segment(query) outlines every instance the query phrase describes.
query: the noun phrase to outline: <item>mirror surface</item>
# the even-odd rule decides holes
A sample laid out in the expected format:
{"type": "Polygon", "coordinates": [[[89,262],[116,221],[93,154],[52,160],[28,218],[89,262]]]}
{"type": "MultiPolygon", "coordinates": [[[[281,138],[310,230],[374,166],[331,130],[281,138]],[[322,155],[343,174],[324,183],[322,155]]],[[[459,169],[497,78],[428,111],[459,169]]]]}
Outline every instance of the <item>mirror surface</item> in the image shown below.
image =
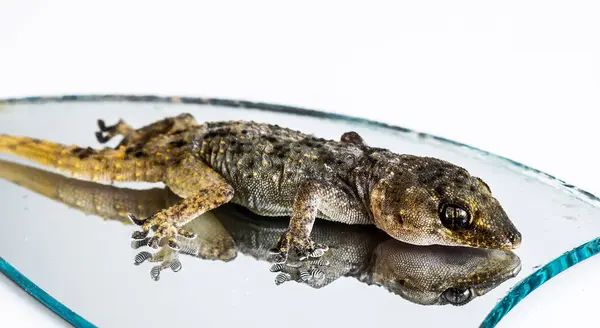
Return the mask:
{"type": "MultiPolygon", "coordinates": [[[[600,230],[599,210],[595,198],[546,175],[528,169],[492,155],[424,135],[359,122],[240,108],[174,103],[105,101],[7,104],[0,107],[0,134],[18,135],[95,148],[101,147],[95,136],[97,118],[113,123],[123,119],[136,128],[170,116],[189,112],[199,121],[246,120],[276,124],[337,141],[347,131],[357,131],[370,146],[386,148],[399,153],[436,157],[461,166],[486,181],[523,237],[521,246],[512,252],[438,246],[418,247],[392,240],[375,228],[316,222],[313,239],[330,244],[330,251],[320,259],[314,259],[295,266],[274,266],[265,260],[268,250],[287,227],[287,218],[262,218],[234,205],[223,206],[191,222],[188,228],[199,234],[197,238],[184,244],[184,251],[191,254],[179,257],[182,267],[162,271],[158,282],[150,278],[151,263],[133,264],[137,254],[150,249],[131,245],[131,233],[137,229],[125,217],[129,211],[145,216],[178,200],[161,184],[135,183],[101,184],[76,180],[11,155],[0,154],[0,198],[4,207],[0,222],[0,256],[61,303],[95,325],[106,327],[127,326],[201,325],[207,327],[255,326],[285,322],[289,327],[304,327],[309,325],[355,327],[391,324],[455,327],[478,326],[495,305],[516,283],[561,254],[598,237],[600,230]],[[213,256],[205,256],[208,248],[213,256]]],[[[116,138],[107,145],[114,147],[119,142],[116,138]]]]}

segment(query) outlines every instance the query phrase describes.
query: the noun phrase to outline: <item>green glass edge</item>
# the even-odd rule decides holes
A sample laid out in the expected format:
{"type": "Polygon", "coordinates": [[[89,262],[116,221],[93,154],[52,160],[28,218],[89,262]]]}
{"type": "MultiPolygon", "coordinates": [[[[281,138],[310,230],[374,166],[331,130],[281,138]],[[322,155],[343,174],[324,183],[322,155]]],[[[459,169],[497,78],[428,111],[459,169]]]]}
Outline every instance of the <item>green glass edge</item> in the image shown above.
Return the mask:
{"type": "Polygon", "coordinates": [[[567,269],[599,253],[600,253],[600,238],[596,238],[567,252],[540,268],[513,287],[509,293],[499,302],[496,305],[481,324],[480,328],[489,328],[493,327],[514,307],[529,294],[549,280],[567,269]]]}
{"type": "MultiPolygon", "coordinates": [[[[586,191],[546,173],[505,157],[493,154],[481,149],[448,139],[373,120],[345,115],[295,107],[268,103],[226,99],[210,98],[146,95],[91,94],[87,95],[39,96],[0,99],[0,105],[34,103],[67,102],[98,102],[107,101],[176,103],[206,105],[259,110],[338,120],[407,133],[416,134],[420,137],[435,139],[446,143],[476,151],[484,155],[497,158],[526,171],[532,172],[557,183],[580,199],[585,200],[597,206],[600,202],[600,198],[586,191]]],[[[492,310],[484,320],[480,327],[489,328],[494,327],[509,311],[534,290],[556,275],[590,257],[600,253],[600,237],[582,245],[562,255],[539,269],[514,286],[511,290],[492,310]]],[[[50,303],[40,301],[72,324],[71,319],[80,319],[84,327],[93,327],[93,325],[71,311],[46,293],[22,275],[0,257],[0,269],[18,284],[35,297],[40,300],[36,292],[50,299],[50,303]],[[5,272],[2,262],[30,285],[25,286],[5,272]],[[26,288],[33,286],[33,292],[26,288]],[[67,311],[65,315],[57,311],[67,311]]]]}
{"type": "Polygon", "coordinates": [[[62,318],[71,324],[76,327],[96,327],[88,321],[72,311],[40,288],[11,265],[0,256],[0,271],[31,295],[62,318]]]}

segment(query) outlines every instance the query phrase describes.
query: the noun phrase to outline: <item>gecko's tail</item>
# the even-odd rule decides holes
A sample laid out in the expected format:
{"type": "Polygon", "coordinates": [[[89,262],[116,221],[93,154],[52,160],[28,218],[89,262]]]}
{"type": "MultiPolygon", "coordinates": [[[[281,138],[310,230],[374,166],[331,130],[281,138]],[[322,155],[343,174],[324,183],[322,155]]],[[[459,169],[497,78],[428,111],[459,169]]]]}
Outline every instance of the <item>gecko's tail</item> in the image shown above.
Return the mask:
{"type": "Polygon", "coordinates": [[[68,146],[56,143],[32,138],[7,135],[0,135],[0,152],[8,153],[31,160],[42,165],[54,168],[77,178],[88,180],[109,182],[116,181],[132,181],[155,182],[164,181],[165,167],[163,163],[141,158],[137,158],[132,154],[128,154],[125,147],[118,149],[105,148],[100,150],[89,148],[83,148],[75,146],[68,146]]]}

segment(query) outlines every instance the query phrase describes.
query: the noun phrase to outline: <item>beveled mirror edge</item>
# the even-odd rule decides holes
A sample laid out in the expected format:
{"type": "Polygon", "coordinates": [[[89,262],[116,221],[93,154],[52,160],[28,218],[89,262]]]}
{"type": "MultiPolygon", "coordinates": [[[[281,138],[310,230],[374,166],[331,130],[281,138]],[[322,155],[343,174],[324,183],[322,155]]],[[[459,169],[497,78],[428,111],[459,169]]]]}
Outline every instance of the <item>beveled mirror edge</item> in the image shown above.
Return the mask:
{"type": "Polygon", "coordinates": [[[556,258],[547,264],[543,266],[516,284],[504,298],[499,301],[489,314],[485,318],[480,327],[483,328],[490,328],[496,326],[499,321],[514,307],[529,294],[549,280],[571,267],[591,257],[600,253],[600,237],[590,241],[571,250],[556,258]]]}
{"type": "MultiPolygon", "coordinates": [[[[508,164],[520,169],[545,183],[571,194],[575,197],[596,207],[600,207],[600,198],[588,192],[551,175],[510,159],[478,148],[445,138],[369,119],[290,106],[230,99],[169,96],[113,94],[87,94],[79,95],[36,96],[0,99],[0,106],[18,104],[38,104],[56,102],[132,102],[155,103],[174,103],[217,106],[257,110],[313,117],[354,123],[376,128],[382,128],[403,133],[413,134],[423,138],[428,138],[471,150],[486,156],[502,160],[508,164]]],[[[483,321],[480,327],[494,327],[509,311],[534,290],[561,272],[600,252],[600,237],[563,254],[517,283],[504,298],[500,300],[483,321]],[[544,279],[540,279],[534,284],[530,284],[540,275],[546,275],[544,279]],[[523,293],[522,287],[527,285],[531,288],[527,293],[523,293]],[[561,262],[568,262],[567,265],[556,266],[561,262]]],[[[57,301],[21,274],[0,257],[0,270],[29,293],[63,318],[78,327],[95,327],[91,324],[57,301]],[[11,274],[20,279],[15,280],[11,274]]]]}
{"type": "Polygon", "coordinates": [[[94,325],[74,312],[57,300],[51,296],[22,274],[15,268],[1,257],[0,258],[0,271],[10,279],[22,288],[28,293],[63,319],[76,327],[95,327],[94,325]]]}

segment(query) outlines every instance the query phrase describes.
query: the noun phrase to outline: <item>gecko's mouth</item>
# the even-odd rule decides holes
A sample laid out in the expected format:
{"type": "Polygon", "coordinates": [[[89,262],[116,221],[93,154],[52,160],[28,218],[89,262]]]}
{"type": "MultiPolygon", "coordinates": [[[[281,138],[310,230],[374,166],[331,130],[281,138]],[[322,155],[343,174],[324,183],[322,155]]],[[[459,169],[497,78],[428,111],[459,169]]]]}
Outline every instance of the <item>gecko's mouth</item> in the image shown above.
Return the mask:
{"type": "Polygon", "coordinates": [[[501,238],[493,237],[498,235],[490,232],[474,231],[461,235],[445,233],[448,242],[443,244],[450,246],[465,246],[469,247],[490,249],[511,250],[518,248],[521,244],[522,237],[521,233],[514,229],[513,231],[506,233],[501,238]]]}

